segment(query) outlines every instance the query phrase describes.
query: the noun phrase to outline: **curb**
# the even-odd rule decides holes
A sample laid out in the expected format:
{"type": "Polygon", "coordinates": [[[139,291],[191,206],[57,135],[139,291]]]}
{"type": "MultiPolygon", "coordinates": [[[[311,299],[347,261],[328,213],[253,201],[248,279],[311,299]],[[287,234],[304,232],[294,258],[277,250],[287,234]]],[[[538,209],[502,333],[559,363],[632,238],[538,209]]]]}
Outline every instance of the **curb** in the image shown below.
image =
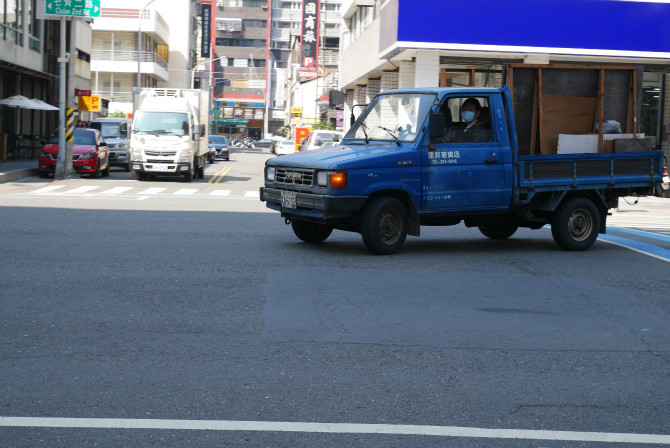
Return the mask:
{"type": "Polygon", "coordinates": [[[38,176],[38,168],[29,168],[25,169],[11,171],[4,173],[0,173],[0,183],[9,182],[28,177],[38,176]]]}

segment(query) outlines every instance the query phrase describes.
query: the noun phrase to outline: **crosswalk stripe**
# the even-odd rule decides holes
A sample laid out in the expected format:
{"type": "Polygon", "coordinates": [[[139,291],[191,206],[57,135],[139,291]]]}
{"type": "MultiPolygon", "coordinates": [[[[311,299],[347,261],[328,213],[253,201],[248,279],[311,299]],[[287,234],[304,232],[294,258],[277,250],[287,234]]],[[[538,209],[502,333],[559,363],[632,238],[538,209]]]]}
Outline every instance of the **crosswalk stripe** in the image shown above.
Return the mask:
{"type": "Polygon", "coordinates": [[[135,187],[116,187],[100,192],[100,194],[109,195],[114,195],[121,194],[134,188],[135,187]]]}
{"type": "Polygon", "coordinates": [[[212,196],[227,196],[231,194],[231,190],[215,190],[209,193],[212,196]]]}
{"type": "Polygon", "coordinates": [[[191,189],[183,188],[172,194],[179,195],[190,195],[194,194],[199,190],[197,189],[191,189]]]}
{"type": "Polygon", "coordinates": [[[98,186],[82,186],[61,193],[66,194],[81,194],[89,192],[99,188],[98,186]]]}
{"type": "Polygon", "coordinates": [[[54,191],[62,188],[66,186],[62,185],[53,185],[51,186],[45,187],[31,192],[31,194],[40,194],[54,191]]]}
{"type": "Polygon", "coordinates": [[[244,195],[244,197],[255,198],[259,198],[260,196],[260,195],[259,191],[255,191],[246,191],[244,195]]]}
{"type": "Polygon", "coordinates": [[[143,195],[154,195],[166,190],[166,188],[157,188],[153,187],[155,188],[148,188],[136,194],[143,195]]]}

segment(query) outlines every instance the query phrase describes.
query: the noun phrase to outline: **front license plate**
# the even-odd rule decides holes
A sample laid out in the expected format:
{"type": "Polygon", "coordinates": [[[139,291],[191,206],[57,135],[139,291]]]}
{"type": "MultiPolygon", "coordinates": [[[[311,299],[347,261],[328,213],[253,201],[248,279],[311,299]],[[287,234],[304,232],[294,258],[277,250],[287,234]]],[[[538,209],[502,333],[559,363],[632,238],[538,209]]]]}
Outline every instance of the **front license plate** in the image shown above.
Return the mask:
{"type": "Polygon", "coordinates": [[[147,167],[147,170],[155,171],[160,172],[168,172],[175,171],[175,165],[165,164],[153,164],[151,167],[147,167]]]}
{"type": "Polygon", "coordinates": [[[281,201],[282,207],[287,208],[295,209],[296,207],[296,193],[294,192],[288,192],[282,191],[281,194],[281,201]]]}

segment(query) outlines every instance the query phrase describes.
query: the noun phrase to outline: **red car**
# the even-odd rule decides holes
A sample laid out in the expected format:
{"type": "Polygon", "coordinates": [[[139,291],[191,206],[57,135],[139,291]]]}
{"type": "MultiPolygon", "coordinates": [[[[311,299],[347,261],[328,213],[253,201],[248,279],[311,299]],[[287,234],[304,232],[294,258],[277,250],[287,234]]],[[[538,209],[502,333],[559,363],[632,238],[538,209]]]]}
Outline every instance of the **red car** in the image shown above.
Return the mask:
{"type": "MultiPolygon", "coordinates": [[[[109,153],[108,148],[99,130],[95,129],[81,128],[75,128],[73,138],[73,160],[72,164],[76,172],[80,174],[90,174],[93,178],[109,175],[109,153]]],[[[50,173],[54,173],[56,167],[59,149],[59,143],[58,132],[55,132],[47,141],[39,157],[39,173],[40,177],[47,177],[50,173]]]]}

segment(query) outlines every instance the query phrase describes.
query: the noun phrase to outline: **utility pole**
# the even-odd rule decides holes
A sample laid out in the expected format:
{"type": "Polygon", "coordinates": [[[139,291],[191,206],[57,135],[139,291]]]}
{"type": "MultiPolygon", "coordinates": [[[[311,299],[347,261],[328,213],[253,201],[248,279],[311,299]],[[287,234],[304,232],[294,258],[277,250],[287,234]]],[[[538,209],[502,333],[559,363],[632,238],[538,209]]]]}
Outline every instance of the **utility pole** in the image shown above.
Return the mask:
{"type": "Polygon", "coordinates": [[[63,179],[70,177],[74,174],[74,169],[72,164],[73,156],[73,142],[66,138],[68,127],[68,122],[71,123],[72,115],[66,113],[71,102],[73,87],[74,52],[76,51],[75,38],[76,22],[73,20],[68,20],[70,23],[70,52],[66,53],[67,43],[67,27],[66,18],[64,15],[60,20],[60,55],[58,59],[60,72],[59,77],[59,151],[56,169],[54,174],[56,178],[63,179]]]}

